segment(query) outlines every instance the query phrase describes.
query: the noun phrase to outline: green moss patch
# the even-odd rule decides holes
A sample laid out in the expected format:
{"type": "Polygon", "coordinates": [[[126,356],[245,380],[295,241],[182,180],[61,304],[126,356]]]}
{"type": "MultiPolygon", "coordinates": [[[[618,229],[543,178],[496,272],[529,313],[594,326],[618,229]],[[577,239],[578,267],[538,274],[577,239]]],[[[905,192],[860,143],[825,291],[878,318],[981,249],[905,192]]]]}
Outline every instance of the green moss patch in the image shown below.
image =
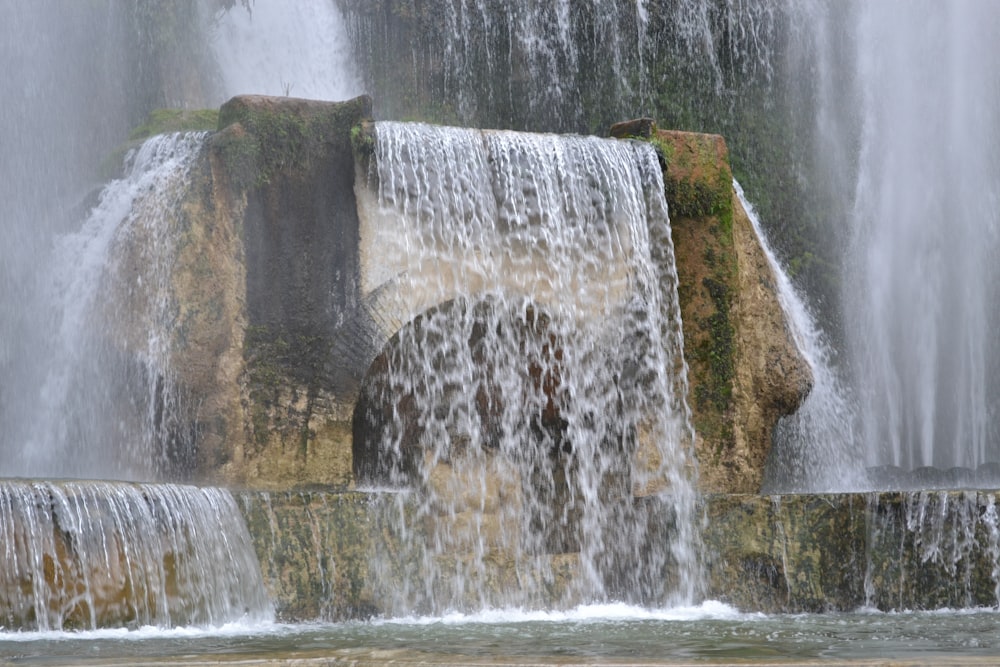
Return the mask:
{"type": "Polygon", "coordinates": [[[679,282],[678,291],[685,336],[685,356],[688,361],[694,425],[704,444],[698,453],[703,463],[722,462],[734,442],[732,397],[735,378],[735,334],[732,310],[738,287],[738,276],[733,236],[732,178],[725,141],[720,136],[653,129],[649,138],[659,154],[664,170],[664,186],[669,209],[679,282]]]}
{"type": "Polygon", "coordinates": [[[174,109],[157,109],[150,112],[144,123],[133,129],[129,136],[130,141],[139,141],[160,134],[187,131],[210,131],[215,130],[218,124],[219,111],[215,109],[192,110],[174,109]]]}

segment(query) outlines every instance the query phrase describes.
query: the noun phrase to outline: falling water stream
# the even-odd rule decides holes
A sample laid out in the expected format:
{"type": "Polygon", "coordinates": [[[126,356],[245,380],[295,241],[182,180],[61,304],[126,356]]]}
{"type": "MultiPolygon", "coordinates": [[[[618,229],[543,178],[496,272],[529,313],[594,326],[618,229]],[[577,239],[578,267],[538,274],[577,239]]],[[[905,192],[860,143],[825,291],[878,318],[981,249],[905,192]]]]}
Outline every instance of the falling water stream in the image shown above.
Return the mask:
{"type": "Polygon", "coordinates": [[[0,570],[0,604],[5,611],[4,625],[21,631],[92,630],[111,627],[219,626],[228,622],[263,622],[273,617],[243,519],[229,491],[164,484],[151,485],[84,481],[49,482],[4,481],[0,486],[0,542],[5,564],[0,570]]]}
{"type": "Polygon", "coordinates": [[[375,234],[368,243],[378,267],[372,288],[393,294],[416,319],[401,328],[378,359],[355,412],[355,470],[371,485],[419,489],[422,499],[412,524],[437,520],[422,557],[425,567],[416,590],[390,592],[388,607],[393,613],[503,606],[539,606],[559,584],[558,568],[573,572],[563,596],[567,603],[611,599],[692,601],[700,586],[694,539],[694,492],[689,475],[691,438],[674,265],[661,170],[649,144],[604,139],[477,130],[382,122],[376,125],[370,201],[360,206],[375,234]],[[490,590],[486,581],[497,576],[486,564],[499,553],[510,560],[518,581],[490,590]],[[652,525],[671,520],[674,537],[650,540],[652,525]],[[676,581],[665,591],[667,560],[676,581]],[[458,559],[443,567],[445,553],[458,559]]]}
{"type": "Polygon", "coordinates": [[[852,407],[849,394],[833,363],[831,348],[809,309],[776,257],[754,207],[747,199],[742,187],[734,180],[733,187],[751,223],[776,280],[776,293],[799,350],[809,365],[813,378],[813,387],[800,408],[795,413],[779,421],[773,440],[763,492],[772,493],[856,489],[865,488],[868,483],[858,451],[849,446],[854,443],[852,407]]]}
{"type": "Polygon", "coordinates": [[[125,174],[106,185],[79,230],[57,238],[52,256],[40,273],[32,354],[13,361],[16,375],[24,379],[24,389],[6,399],[10,412],[0,444],[0,475],[30,477],[36,476],[153,479],[167,469],[165,442],[180,448],[190,446],[182,424],[184,406],[171,378],[170,352],[176,308],[169,289],[177,232],[178,203],[186,188],[188,169],[202,148],[204,134],[179,134],[154,137],[126,157],[125,174]]]}
{"type": "MultiPolygon", "coordinates": [[[[860,105],[860,128],[854,188],[847,196],[854,208],[845,210],[852,234],[844,268],[844,304],[853,384],[858,392],[859,427],[867,465],[894,465],[909,469],[923,466],[972,468],[1000,460],[1000,438],[996,428],[1000,353],[994,333],[998,324],[998,250],[1000,246],[998,120],[1000,93],[993,64],[998,56],[993,36],[1000,28],[1000,7],[988,2],[857,3],[849,40],[855,60],[855,94],[840,103],[860,105]]],[[[837,105],[829,113],[844,115],[849,111],[837,105]]]]}

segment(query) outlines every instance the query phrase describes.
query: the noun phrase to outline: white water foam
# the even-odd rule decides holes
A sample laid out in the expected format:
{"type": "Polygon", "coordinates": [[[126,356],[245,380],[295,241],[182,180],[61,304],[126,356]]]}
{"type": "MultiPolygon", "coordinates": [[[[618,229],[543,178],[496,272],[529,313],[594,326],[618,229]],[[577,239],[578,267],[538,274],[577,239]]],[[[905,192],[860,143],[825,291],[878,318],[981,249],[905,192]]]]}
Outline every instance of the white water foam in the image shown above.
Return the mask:
{"type": "Polygon", "coordinates": [[[740,621],[767,618],[765,614],[741,612],[732,606],[713,600],[708,600],[697,605],[660,608],[632,605],[623,603],[584,604],[563,610],[534,610],[517,608],[489,609],[471,613],[450,613],[439,616],[409,616],[376,620],[372,623],[388,625],[438,625],[544,623],[595,623],[633,621],[668,621],[685,622],[707,620],[740,621]]]}
{"type": "Polygon", "coordinates": [[[169,627],[146,625],[133,628],[121,627],[86,630],[50,630],[46,631],[28,630],[6,631],[0,628],[0,643],[13,642],[18,643],[100,641],[107,640],[144,642],[160,639],[189,639],[239,637],[285,636],[300,631],[305,626],[279,623],[269,620],[261,620],[247,616],[241,619],[216,625],[185,625],[169,627]]]}

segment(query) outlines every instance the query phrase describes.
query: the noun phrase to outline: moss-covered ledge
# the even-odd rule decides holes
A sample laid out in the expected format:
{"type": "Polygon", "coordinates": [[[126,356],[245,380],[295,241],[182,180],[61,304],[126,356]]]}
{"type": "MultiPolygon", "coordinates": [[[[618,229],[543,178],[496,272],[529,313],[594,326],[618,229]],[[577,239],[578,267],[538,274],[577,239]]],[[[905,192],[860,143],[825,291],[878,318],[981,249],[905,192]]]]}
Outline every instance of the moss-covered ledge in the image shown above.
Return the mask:
{"type": "Polygon", "coordinates": [[[226,140],[223,150],[232,178],[232,184],[244,187],[263,186],[281,174],[306,173],[332,151],[350,147],[350,128],[372,115],[372,99],[365,95],[346,102],[332,102],[286,97],[243,95],[232,98],[222,105],[218,114],[218,131],[233,128],[226,140]]]}

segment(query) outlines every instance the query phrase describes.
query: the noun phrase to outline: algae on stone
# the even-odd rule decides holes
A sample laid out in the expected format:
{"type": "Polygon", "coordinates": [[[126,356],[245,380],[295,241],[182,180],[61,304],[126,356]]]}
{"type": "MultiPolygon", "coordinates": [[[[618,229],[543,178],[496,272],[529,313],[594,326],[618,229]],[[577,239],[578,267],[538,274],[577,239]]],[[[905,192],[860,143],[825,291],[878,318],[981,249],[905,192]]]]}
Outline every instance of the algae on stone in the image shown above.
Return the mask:
{"type": "Polygon", "coordinates": [[[727,148],[721,136],[659,130],[649,120],[621,123],[612,128],[612,136],[641,138],[651,141],[661,156],[678,277],[678,290],[684,331],[685,357],[689,370],[690,403],[695,430],[700,486],[705,491],[743,493],[759,491],[774,426],[781,417],[793,413],[811,388],[811,376],[806,363],[795,346],[776,295],[776,282],[754,231],[733,190],[727,148]]]}

